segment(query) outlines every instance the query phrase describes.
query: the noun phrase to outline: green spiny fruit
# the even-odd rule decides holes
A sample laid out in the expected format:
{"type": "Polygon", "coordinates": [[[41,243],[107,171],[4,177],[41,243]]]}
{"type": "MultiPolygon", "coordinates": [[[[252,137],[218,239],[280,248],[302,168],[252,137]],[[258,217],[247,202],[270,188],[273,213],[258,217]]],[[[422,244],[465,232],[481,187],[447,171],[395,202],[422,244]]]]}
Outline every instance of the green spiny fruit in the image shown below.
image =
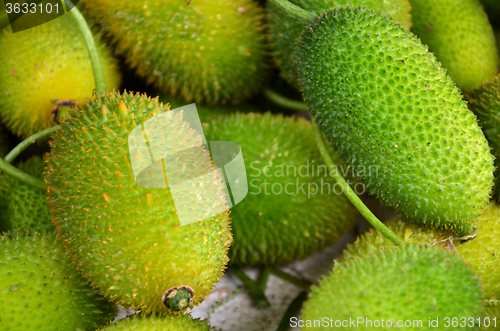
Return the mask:
{"type": "Polygon", "coordinates": [[[413,220],[453,230],[458,236],[473,233],[474,222],[488,202],[493,179],[493,159],[486,140],[473,113],[469,111],[458,90],[434,57],[418,39],[388,18],[365,8],[346,7],[332,10],[321,15],[300,38],[297,51],[300,79],[304,97],[312,114],[347,165],[357,168],[363,166],[375,169],[358,176],[369,191],[387,205],[395,208],[397,212],[413,220]]]}
{"type": "MultiPolygon", "coordinates": [[[[30,29],[14,33],[8,27],[0,31],[0,115],[3,121],[12,132],[22,137],[26,137],[52,126],[54,121],[58,121],[68,108],[90,96],[95,87],[94,77],[87,49],[82,35],[76,23],[70,15],[64,15],[56,19],[30,29]]],[[[116,64],[116,60],[112,58],[110,51],[95,34],[98,51],[105,76],[108,90],[118,89],[120,81],[120,77],[116,64]]],[[[0,16],[6,15],[1,5],[0,10],[0,16]]]]}
{"type": "MultiPolygon", "coordinates": [[[[306,26],[302,23],[291,17],[286,13],[275,5],[272,1],[268,1],[267,6],[269,18],[270,41],[273,47],[273,55],[274,59],[281,70],[282,77],[291,85],[299,90],[298,76],[295,53],[296,45],[301,32],[305,30],[306,26]]],[[[384,14],[390,16],[409,30],[412,24],[411,17],[411,6],[408,0],[315,0],[311,1],[299,0],[291,0],[292,3],[308,11],[317,15],[333,7],[347,5],[351,5],[358,6],[362,5],[372,9],[379,10],[384,14]]]]}
{"type": "Polygon", "coordinates": [[[149,331],[153,330],[184,331],[211,331],[210,326],[204,321],[197,319],[192,319],[189,315],[185,314],[186,315],[167,317],[157,317],[153,315],[129,317],[101,329],[103,331],[149,331]]]}
{"type": "Polygon", "coordinates": [[[484,83],[479,89],[474,90],[466,95],[469,100],[469,107],[477,116],[481,127],[488,141],[493,153],[496,157],[495,162],[496,169],[495,174],[495,183],[493,191],[493,197],[497,202],[500,201],[500,117],[500,76],[496,75],[492,80],[484,83]]]}
{"type": "Polygon", "coordinates": [[[204,102],[211,104],[238,103],[258,92],[266,74],[267,60],[263,18],[263,11],[253,0],[180,0],[161,2],[151,0],[139,1],[126,0],[118,4],[114,1],[106,0],[85,1],[87,11],[104,29],[116,43],[118,52],[126,57],[127,61],[140,76],[144,77],[158,89],[175,97],[179,97],[188,102],[204,102]]]}
{"type": "MultiPolygon", "coordinates": [[[[450,251],[456,251],[461,258],[481,277],[485,299],[500,299],[500,275],[497,270],[499,256],[496,252],[500,250],[500,235],[499,231],[500,225],[500,207],[492,202],[483,211],[477,221],[478,233],[474,239],[468,240],[455,239],[451,232],[441,230],[428,226],[416,224],[405,219],[393,220],[386,223],[389,228],[407,243],[438,247],[450,251]]],[[[376,230],[372,229],[360,237],[354,245],[350,245],[339,261],[343,262],[358,257],[371,254],[381,248],[393,246],[391,242],[376,230]]]]}
{"type": "Polygon", "coordinates": [[[412,6],[413,24],[412,30],[435,55],[459,88],[466,91],[480,86],[482,82],[491,79],[498,71],[499,60],[493,31],[487,16],[478,0],[410,0],[412,6]]]}
{"type": "MultiPolygon", "coordinates": [[[[229,115],[238,112],[242,113],[255,112],[259,112],[254,106],[249,104],[235,105],[220,105],[214,106],[196,103],[196,107],[201,123],[207,122],[216,117],[222,115],[229,115]]],[[[171,97],[166,95],[159,95],[159,101],[166,104],[170,104],[170,109],[175,109],[183,106],[187,104],[187,103],[171,97]]]]}
{"type": "MultiPolygon", "coordinates": [[[[473,272],[458,256],[433,248],[426,248],[416,245],[404,245],[400,247],[395,246],[377,251],[371,255],[341,263],[336,263],[330,275],[322,280],[319,286],[313,287],[309,299],[304,305],[302,318],[303,322],[318,320],[322,321],[323,317],[328,316],[327,323],[332,319],[333,327],[336,320],[356,320],[360,317],[373,322],[377,319],[380,325],[359,323],[356,327],[348,324],[345,330],[372,329],[374,325],[387,330],[397,326],[406,326],[404,330],[434,330],[429,325],[429,319],[434,320],[438,317],[441,327],[445,317],[455,316],[476,318],[481,316],[482,306],[481,288],[479,279],[473,272]],[[411,325],[397,325],[398,321],[412,321],[411,325]],[[421,324],[412,324],[419,320],[421,324]],[[383,317],[384,325],[380,324],[383,317]]],[[[323,329],[316,324],[316,327],[306,327],[302,330],[316,330],[323,329]]],[[[475,328],[467,326],[461,330],[475,330],[475,328]]]]}
{"type": "MultiPolygon", "coordinates": [[[[228,260],[226,253],[232,238],[227,213],[222,213],[199,222],[181,226],[173,200],[170,188],[144,188],[135,182],[127,139],[131,131],[146,120],[168,111],[168,107],[158,104],[157,99],[126,93],[121,94],[115,93],[99,96],[76,108],[61,124],[61,128],[53,134],[46,169],[46,180],[52,220],[59,230],[66,246],[85,277],[107,298],[123,305],[147,313],[166,314],[175,313],[164,306],[164,296],[181,287],[189,287],[195,297],[188,303],[191,307],[201,302],[219,280],[228,260]]],[[[149,138],[149,144],[154,147],[160,139],[175,139],[179,148],[187,148],[198,141],[199,136],[194,135],[186,123],[175,117],[173,126],[149,138]]],[[[200,162],[194,170],[205,171],[212,169],[210,164],[200,162]]],[[[212,198],[218,193],[203,191],[198,196],[212,198]]],[[[165,177],[152,177],[165,184],[165,177]]],[[[134,151],[133,158],[140,158],[134,151]]],[[[188,190],[187,195],[192,196],[193,192],[188,190]]],[[[185,164],[194,164],[190,159],[185,164]]]]}
{"type": "Polygon", "coordinates": [[[490,330],[496,331],[500,330],[500,301],[494,300],[485,300],[485,306],[483,310],[483,317],[480,329],[482,331],[492,331],[490,330]]]}
{"type": "MultiPolygon", "coordinates": [[[[231,209],[232,226],[234,239],[229,255],[232,264],[243,265],[268,265],[285,264],[305,257],[331,244],[347,231],[357,214],[356,210],[342,193],[338,186],[330,175],[317,147],[310,122],[303,119],[296,120],[278,115],[249,113],[220,116],[203,125],[207,141],[231,141],[240,144],[245,164],[249,190],[245,199],[231,209]]],[[[338,171],[347,170],[343,168],[338,171]]]]}
{"type": "Polygon", "coordinates": [[[99,296],[97,291],[91,288],[72,263],[66,251],[54,231],[40,233],[31,231],[22,236],[20,232],[4,233],[0,238],[0,279],[2,298],[0,302],[2,330],[16,331],[35,330],[94,330],[106,324],[116,316],[117,311],[115,306],[99,296]]]}
{"type": "MultiPolygon", "coordinates": [[[[45,229],[55,229],[51,221],[49,207],[47,201],[45,192],[29,185],[3,172],[0,176],[0,212],[0,230],[4,231],[11,230],[24,230],[30,228],[35,229],[39,231],[45,229]]],[[[43,174],[45,163],[43,159],[39,157],[34,157],[26,162],[18,165],[18,169],[36,178],[43,180],[43,174]]]]}

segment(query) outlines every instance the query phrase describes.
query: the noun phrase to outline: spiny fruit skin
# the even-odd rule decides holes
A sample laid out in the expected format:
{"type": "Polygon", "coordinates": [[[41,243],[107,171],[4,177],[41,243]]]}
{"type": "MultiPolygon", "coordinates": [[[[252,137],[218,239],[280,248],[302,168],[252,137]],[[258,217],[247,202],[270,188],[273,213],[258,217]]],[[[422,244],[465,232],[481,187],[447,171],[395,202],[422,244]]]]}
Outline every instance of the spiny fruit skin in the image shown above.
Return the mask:
{"type": "Polygon", "coordinates": [[[412,220],[453,230],[459,236],[473,232],[473,223],[489,200],[493,177],[493,155],[473,113],[469,111],[458,90],[434,57],[418,39],[388,18],[364,8],[347,7],[333,10],[321,15],[311,27],[302,34],[297,51],[300,79],[304,97],[312,114],[346,164],[352,167],[370,166],[376,169],[359,176],[370,193],[412,220]]]}
{"type": "Polygon", "coordinates": [[[496,331],[500,330],[500,325],[499,321],[500,317],[500,301],[494,300],[485,300],[485,306],[483,310],[483,322],[480,328],[481,331],[487,331],[492,330],[496,331]]]}
{"type": "MultiPolygon", "coordinates": [[[[203,126],[207,141],[232,141],[240,145],[246,168],[248,185],[248,193],[244,200],[231,208],[231,215],[234,240],[229,253],[231,264],[242,265],[268,265],[285,264],[305,257],[331,244],[347,231],[354,220],[357,213],[355,208],[339,190],[332,177],[328,175],[316,143],[310,122],[303,119],[286,118],[281,115],[263,114],[237,114],[227,116],[219,116],[203,126]]],[[[340,164],[338,155],[335,160],[340,164]]]]}
{"type": "Polygon", "coordinates": [[[99,296],[97,291],[91,288],[72,263],[67,252],[58,239],[55,231],[47,232],[28,231],[24,235],[19,232],[5,233],[0,237],[0,279],[2,298],[0,305],[2,312],[0,319],[2,330],[10,331],[41,330],[87,330],[91,331],[111,321],[117,313],[116,306],[99,296]]]}
{"type": "Polygon", "coordinates": [[[118,4],[114,1],[105,0],[85,1],[87,11],[113,39],[119,53],[125,56],[131,67],[135,68],[137,73],[161,91],[182,99],[187,102],[205,102],[209,104],[239,103],[258,92],[265,78],[267,66],[267,54],[263,21],[263,11],[253,0],[180,0],[161,2],[151,0],[139,1],[126,0],[118,4]]]}
{"type": "Polygon", "coordinates": [[[491,299],[500,300],[500,275],[499,271],[500,265],[500,258],[497,252],[500,251],[500,206],[492,203],[484,209],[484,211],[477,221],[478,229],[478,234],[476,238],[462,243],[462,244],[455,242],[457,252],[473,269],[481,278],[485,299],[491,299]]]}
{"type": "MultiPolygon", "coordinates": [[[[175,286],[188,286],[194,290],[194,305],[199,304],[212,289],[215,283],[219,281],[228,260],[226,253],[232,240],[227,213],[222,213],[202,221],[180,226],[170,188],[145,188],[138,185],[135,181],[131,165],[127,138],[130,131],[148,119],[166,112],[168,108],[143,95],[125,93],[121,94],[115,93],[99,96],[78,107],[61,123],[61,127],[52,137],[51,148],[46,167],[46,181],[52,218],[73,258],[87,279],[107,298],[145,313],[172,314],[162,303],[163,293],[175,286]]],[[[191,146],[197,139],[184,122],[177,122],[171,129],[148,139],[161,139],[164,134],[178,142],[180,148],[191,146]]],[[[206,170],[203,164],[196,169],[206,170]]],[[[156,180],[166,181],[163,177],[156,180]]]]}
{"type": "MultiPolygon", "coordinates": [[[[94,77],[87,49],[82,35],[71,15],[64,15],[56,19],[30,29],[14,33],[7,27],[0,32],[0,113],[2,120],[12,132],[24,138],[54,125],[51,120],[52,113],[58,101],[71,100],[82,102],[85,98],[90,96],[95,87],[94,77]]],[[[117,62],[112,56],[110,51],[103,43],[97,34],[94,35],[108,90],[118,89],[120,82],[120,75],[117,68],[117,62]]],[[[0,5],[0,16],[6,15],[0,5]]]]}
{"type": "Polygon", "coordinates": [[[499,60],[493,31],[487,16],[478,0],[410,0],[412,6],[413,24],[412,30],[421,40],[438,59],[459,88],[466,91],[480,86],[482,82],[491,79],[498,71],[499,60]]]}
{"type": "MultiPolygon", "coordinates": [[[[7,174],[3,173],[0,176],[0,213],[0,231],[15,230],[25,230],[31,228],[40,231],[44,229],[51,230],[55,228],[51,221],[49,207],[47,201],[47,197],[44,191],[30,186],[7,174]]],[[[20,163],[17,167],[22,171],[36,178],[43,180],[43,174],[45,163],[43,159],[39,157],[33,157],[24,163],[20,163]]]]}
{"type": "MultiPolygon", "coordinates": [[[[301,33],[305,30],[307,26],[291,17],[272,2],[268,0],[267,5],[270,36],[270,42],[273,47],[273,57],[281,71],[281,76],[291,85],[299,90],[298,76],[295,52],[297,42],[301,33]]],[[[317,15],[333,7],[349,5],[358,6],[365,6],[370,9],[379,10],[384,14],[390,16],[409,30],[412,24],[411,17],[411,6],[408,0],[333,0],[315,0],[311,1],[299,0],[291,0],[292,3],[308,11],[317,15]]]]}
{"type": "Polygon", "coordinates": [[[184,315],[168,317],[157,317],[153,315],[141,316],[135,315],[132,317],[128,317],[115,323],[101,329],[103,331],[149,331],[153,330],[184,331],[211,331],[210,327],[205,320],[193,319],[185,313],[184,315]]]}
{"type": "MultiPolygon", "coordinates": [[[[416,245],[402,245],[379,250],[371,255],[341,263],[336,263],[332,272],[320,282],[319,286],[313,287],[309,299],[304,305],[302,320],[321,320],[325,315],[334,320],[355,319],[360,316],[370,320],[392,321],[392,327],[396,326],[398,321],[419,320],[423,322],[419,325],[413,324],[409,327],[405,327],[406,330],[434,330],[429,326],[428,318],[434,319],[438,318],[441,323],[445,317],[454,316],[477,318],[481,316],[482,304],[481,289],[479,279],[459,257],[434,248],[426,248],[416,245]]],[[[361,323],[358,327],[350,325],[344,330],[373,329],[361,323]]],[[[305,327],[304,330],[318,330],[324,328],[316,327],[305,327]]],[[[475,330],[474,327],[467,326],[462,330],[475,330]]]]}
{"type": "Polygon", "coordinates": [[[500,198],[500,169],[499,171],[500,163],[500,76],[496,75],[492,80],[486,82],[479,88],[466,95],[469,101],[469,107],[477,116],[479,124],[487,138],[493,154],[495,155],[495,164],[496,168],[495,175],[495,183],[492,196],[498,202],[500,198]]]}
{"type": "MultiPolygon", "coordinates": [[[[421,225],[402,219],[388,221],[386,225],[395,233],[407,243],[438,247],[448,251],[456,252],[481,278],[485,299],[500,299],[500,275],[497,270],[500,264],[498,255],[496,252],[500,250],[500,207],[494,203],[490,203],[483,211],[477,221],[478,233],[474,239],[465,241],[459,240],[454,240],[451,232],[440,230],[430,226],[421,225]]],[[[372,229],[361,236],[353,245],[349,245],[341,257],[340,262],[372,254],[380,248],[394,246],[391,242],[377,231],[372,229]]]]}

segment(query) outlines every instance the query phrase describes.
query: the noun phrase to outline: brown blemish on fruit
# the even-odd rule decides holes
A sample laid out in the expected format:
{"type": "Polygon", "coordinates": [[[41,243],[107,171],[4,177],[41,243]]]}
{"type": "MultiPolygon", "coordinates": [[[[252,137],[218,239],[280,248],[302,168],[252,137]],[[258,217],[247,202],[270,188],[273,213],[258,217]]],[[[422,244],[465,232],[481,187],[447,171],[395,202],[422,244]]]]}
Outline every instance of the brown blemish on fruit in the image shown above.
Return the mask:
{"type": "Polygon", "coordinates": [[[63,99],[65,100],[60,100],[56,102],[51,112],[51,117],[52,121],[56,123],[56,124],[60,124],[58,120],[58,118],[59,108],[65,106],[72,108],[74,108],[76,106],[77,102],[76,100],[70,99],[63,99]]]}

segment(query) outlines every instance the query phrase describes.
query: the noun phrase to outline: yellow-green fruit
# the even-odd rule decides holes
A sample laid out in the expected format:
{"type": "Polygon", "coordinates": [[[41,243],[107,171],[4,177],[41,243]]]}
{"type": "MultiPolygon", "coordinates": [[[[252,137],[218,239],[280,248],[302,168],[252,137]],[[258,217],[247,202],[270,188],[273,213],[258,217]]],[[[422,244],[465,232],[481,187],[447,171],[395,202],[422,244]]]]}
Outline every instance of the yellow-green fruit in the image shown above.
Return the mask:
{"type": "Polygon", "coordinates": [[[2,296],[0,303],[1,314],[0,319],[1,330],[9,331],[42,330],[46,331],[57,330],[73,330],[92,331],[110,322],[116,315],[117,310],[115,305],[110,303],[98,295],[98,291],[91,288],[72,263],[66,251],[54,232],[39,232],[30,231],[23,235],[18,232],[4,233],[0,238],[0,285],[2,296]]]}
{"type": "Polygon", "coordinates": [[[485,300],[485,306],[483,310],[483,316],[480,329],[482,331],[496,331],[500,330],[500,301],[494,300],[485,300]]]}
{"type": "Polygon", "coordinates": [[[479,124],[488,140],[492,152],[495,156],[495,164],[496,168],[495,175],[495,183],[492,196],[498,202],[500,199],[500,117],[500,76],[498,75],[491,80],[486,82],[479,88],[472,91],[466,95],[469,101],[469,108],[477,115],[479,124]]]}
{"type": "MultiPolygon", "coordinates": [[[[186,286],[192,289],[194,296],[190,303],[191,307],[201,302],[219,280],[228,261],[226,253],[232,238],[227,213],[222,213],[204,220],[181,226],[170,188],[147,188],[136,184],[131,161],[144,161],[136,150],[129,151],[128,141],[130,132],[145,121],[154,117],[165,118],[168,108],[143,95],[125,93],[121,94],[115,93],[99,96],[76,108],[61,124],[61,128],[52,135],[51,151],[47,159],[46,180],[52,218],[73,258],[85,277],[107,298],[128,307],[159,315],[173,313],[163,304],[164,294],[174,288],[186,286]]],[[[175,141],[176,148],[188,148],[200,140],[177,114],[172,120],[172,125],[148,136],[150,146],[162,146],[163,142],[175,141]]],[[[211,171],[211,163],[195,163],[188,159],[185,164],[193,166],[193,171],[211,171]]],[[[151,184],[165,183],[164,174],[151,177],[151,184]]],[[[209,192],[201,189],[196,196],[200,198],[216,198],[209,192]]],[[[194,189],[180,193],[192,197],[194,189]]],[[[134,137],[132,143],[137,144],[134,137]]]]}
{"type": "Polygon", "coordinates": [[[417,38],[387,17],[366,8],[343,7],[331,10],[319,16],[302,35],[298,43],[299,75],[304,98],[312,115],[347,165],[355,169],[362,167],[375,169],[358,176],[369,192],[402,215],[419,222],[453,230],[458,235],[463,236],[474,232],[474,222],[488,202],[493,182],[493,155],[473,113],[468,109],[459,91],[436,59],[417,38]]]}
{"type": "MultiPolygon", "coordinates": [[[[51,223],[50,214],[46,193],[42,190],[33,187],[3,172],[0,176],[0,231],[15,230],[25,230],[31,228],[39,231],[45,229],[55,229],[53,224],[51,223]]],[[[45,163],[43,159],[39,157],[33,157],[24,163],[20,163],[17,167],[22,171],[36,178],[43,180],[43,174],[45,163]]]]}
{"type": "MultiPolygon", "coordinates": [[[[303,23],[294,18],[290,17],[286,12],[276,6],[272,1],[267,1],[267,8],[269,15],[268,19],[270,34],[270,42],[272,46],[273,57],[281,71],[281,76],[291,85],[299,90],[299,85],[295,51],[296,45],[300,34],[304,31],[307,26],[303,23]]],[[[333,7],[349,5],[358,6],[365,6],[371,9],[380,10],[383,14],[391,17],[405,28],[409,30],[412,24],[411,17],[411,6],[408,0],[308,0],[291,0],[290,2],[308,11],[317,15],[333,7]]]]}
{"type": "Polygon", "coordinates": [[[124,319],[101,329],[103,331],[150,331],[154,330],[158,331],[162,330],[169,331],[210,331],[212,330],[205,320],[193,319],[188,315],[184,314],[185,315],[166,317],[157,317],[153,315],[139,316],[135,315],[124,319]]]}
{"type": "Polygon", "coordinates": [[[412,6],[413,24],[412,30],[429,48],[446,69],[448,74],[459,88],[466,91],[480,86],[482,82],[491,79],[498,71],[499,60],[493,31],[487,16],[478,0],[410,0],[412,6]]]}
{"type": "MultiPolygon", "coordinates": [[[[487,205],[476,222],[478,229],[478,234],[474,239],[465,241],[454,240],[451,232],[439,230],[429,226],[419,225],[404,219],[389,221],[386,224],[391,230],[408,243],[439,247],[449,251],[456,251],[461,258],[481,277],[485,299],[500,299],[500,275],[498,271],[500,267],[500,258],[496,252],[500,250],[500,206],[492,203],[487,205]]],[[[350,245],[340,260],[343,261],[370,254],[382,247],[394,245],[376,230],[372,229],[360,237],[354,245],[350,245]]]]}
{"type": "MultiPolygon", "coordinates": [[[[309,299],[304,305],[302,320],[314,322],[314,320],[325,322],[324,316],[329,327],[323,325],[307,326],[301,330],[318,330],[335,328],[335,320],[353,320],[360,323],[346,323],[342,330],[371,330],[379,328],[386,330],[394,329],[417,330],[433,330],[428,321],[438,319],[441,327],[446,317],[455,316],[476,318],[481,316],[482,306],[481,288],[479,279],[473,272],[458,256],[433,248],[425,248],[418,245],[404,245],[400,247],[395,246],[379,250],[368,256],[364,256],[341,263],[336,263],[330,275],[322,279],[319,286],[313,287],[309,299]],[[404,322],[411,321],[409,325],[404,322]],[[363,317],[364,321],[358,319],[363,317]]],[[[475,330],[474,327],[466,326],[460,330],[475,330]]]]}
{"type": "Polygon", "coordinates": [[[263,11],[253,0],[176,0],[160,2],[151,0],[139,1],[126,0],[119,3],[108,0],[85,1],[87,12],[98,22],[114,41],[118,52],[124,56],[131,67],[135,68],[137,73],[162,92],[181,98],[187,102],[204,102],[211,104],[238,103],[258,92],[266,76],[267,60],[263,17],[263,11]]]}
{"type": "MultiPolygon", "coordinates": [[[[231,263],[239,265],[272,265],[289,263],[297,259],[301,259],[331,244],[347,231],[355,218],[357,211],[343,194],[341,188],[329,174],[333,169],[328,170],[323,161],[315,140],[311,123],[303,119],[297,119],[280,115],[247,113],[228,116],[219,116],[205,124],[203,128],[208,141],[230,141],[238,143],[241,147],[246,169],[248,184],[248,194],[243,201],[231,208],[231,215],[234,240],[229,253],[231,263]]],[[[339,172],[351,174],[352,170],[340,166],[339,172]]],[[[336,164],[342,164],[336,152],[334,156],[336,164]]]]}
{"type": "MultiPolygon", "coordinates": [[[[91,95],[95,87],[94,77],[87,49],[82,34],[71,15],[65,15],[38,26],[19,32],[13,33],[10,28],[4,28],[0,33],[0,113],[2,120],[13,133],[22,137],[26,137],[54,125],[50,118],[58,118],[59,112],[67,112],[66,105],[75,101],[80,102],[91,95]]],[[[112,57],[111,52],[95,33],[95,39],[108,90],[118,89],[120,82],[120,75],[117,68],[116,60],[112,57]]],[[[5,14],[0,5],[0,17],[5,14]]]]}

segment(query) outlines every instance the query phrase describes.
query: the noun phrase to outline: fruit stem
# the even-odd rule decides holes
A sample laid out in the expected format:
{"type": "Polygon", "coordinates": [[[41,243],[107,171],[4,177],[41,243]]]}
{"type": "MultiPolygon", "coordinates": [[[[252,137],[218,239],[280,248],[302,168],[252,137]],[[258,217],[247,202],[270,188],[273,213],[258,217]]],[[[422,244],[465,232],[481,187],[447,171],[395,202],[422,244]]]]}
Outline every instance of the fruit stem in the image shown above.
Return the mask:
{"type": "Polygon", "coordinates": [[[298,312],[301,307],[303,303],[307,298],[307,292],[303,291],[294,299],[288,308],[283,317],[277,329],[277,331],[285,331],[289,328],[290,324],[290,319],[298,312]]]}
{"type": "Polygon", "coordinates": [[[264,267],[261,271],[257,283],[262,291],[265,292],[266,286],[267,288],[267,283],[269,276],[271,272],[271,268],[269,267],[264,267]]]}
{"type": "Polygon", "coordinates": [[[277,276],[295,285],[304,289],[308,289],[312,285],[308,282],[302,280],[289,274],[278,269],[274,267],[272,267],[271,269],[270,267],[270,272],[276,276],[277,276]]]}
{"type": "MultiPolygon", "coordinates": [[[[358,210],[374,228],[378,230],[379,232],[396,245],[404,244],[404,241],[400,238],[380,221],[366,206],[351,188],[342,176],[337,172],[332,172],[331,174],[335,181],[340,184],[345,195],[358,210]]],[[[333,169],[335,165],[330,155],[321,131],[313,118],[311,118],[314,134],[323,159],[329,169],[333,169]]]]}
{"type": "Polygon", "coordinates": [[[289,109],[300,111],[308,111],[308,107],[307,106],[304,102],[300,101],[293,100],[282,96],[274,91],[270,89],[264,89],[263,94],[270,100],[279,105],[289,109]]]}
{"type": "Polygon", "coordinates": [[[38,132],[27,138],[20,143],[13,149],[4,157],[4,161],[8,163],[12,163],[12,161],[28,147],[32,144],[36,142],[37,140],[42,139],[50,135],[58,129],[61,127],[58,125],[39,132],[38,132]]]}
{"type": "Polygon", "coordinates": [[[242,270],[237,267],[231,267],[231,271],[244,285],[251,293],[255,301],[256,306],[260,308],[266,308],[270,306],[270,305],[265,295],[260,286],[246,275],[242,270]]]}
{"type": "Polygon", "coordinates": [[[86,21],[81,14],[77,7],[72,4],[70,0],[61,1],[65,7],[65,2],[72,8],[68,11],[73,17],[77,24],[84,38],[86,44],[90,59],[94,75],[96,92],[100,93],[106,93],[106,85],[104,77],[104,74],[101,63],[92,33],[86,21]]]}
{"type": "Polygon", "coordinates": [[[42,181],[31,176],[18,169],[5,161],[1,158],[0,159],[0,170],[11,176],[16,178],[21,181],[36,188],[44,190],[45,189],[45,185],[42,181]]]}
{"type": "Polygon", "coordinates": [[[287,0],[269,0],[271,2],[291,17],[296,19],[304,23],[309,24],[316,18],[316,15],[293,4],[287,0]]]}

